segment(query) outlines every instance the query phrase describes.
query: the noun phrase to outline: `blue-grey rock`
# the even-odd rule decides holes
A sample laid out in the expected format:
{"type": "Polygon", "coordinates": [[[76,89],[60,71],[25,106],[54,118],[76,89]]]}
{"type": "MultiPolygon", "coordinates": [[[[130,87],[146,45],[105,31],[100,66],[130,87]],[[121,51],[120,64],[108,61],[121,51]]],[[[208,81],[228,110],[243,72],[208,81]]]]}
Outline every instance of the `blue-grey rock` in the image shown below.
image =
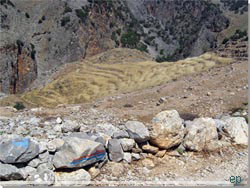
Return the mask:
{"type": "Polygon", "coordinates": [[[4,163],[23,163],[27,162],[36,157],[39,153],[39,146],[28,138],[17,138],[15,139],[5,139],[1,141],[0,146],[0,161],[2,161],[4,163]]]}
{"type": "Polygon", "coordinates": [[[109,157],[111,161],[119,162],[120,161],[123,159],[123,154],[124,156],[123,150],[121,146],[120,141],[117,139],[111,139],[108,141],[108,145],[109,157]]]}
{"type": "Polygon", "coordinates": [[[0,162],[0,180],[19,180],[24,179],[22,172],[16,167],[12,165],[6,164],[1,164],[0,162]]]}
{"type": "Polygon", "coordinates": [[[127,131],[123,130],[118,130],[120,131],[116,131],[114,132],[112,137],[118,139],[125,138],[129,138],[129,135],[127,131]]]}
{"type": "Polygon", "coordinates": [[[54,165],[56,169],[61,168],[77,168],[89,165],[98,162],[96,161],[101,161],[105,158],[106,154],[105,148],[104,148],[103,144],[86,139],[83,139],[75,137],[68,137],[64,139],[65,141],[64,145],[62,146],[60,150],[55,153],[53,160],[53,165],[54,165]]]}
{"type": "Polygon", "coordinates": [[[148,130],[143,123],[136,121],[128,121],[127,123],[126,121],[125,127],[130,137],[130,138],[134,139],[137,143],[141,143],[149,140],[149,132],[148,130]]]}

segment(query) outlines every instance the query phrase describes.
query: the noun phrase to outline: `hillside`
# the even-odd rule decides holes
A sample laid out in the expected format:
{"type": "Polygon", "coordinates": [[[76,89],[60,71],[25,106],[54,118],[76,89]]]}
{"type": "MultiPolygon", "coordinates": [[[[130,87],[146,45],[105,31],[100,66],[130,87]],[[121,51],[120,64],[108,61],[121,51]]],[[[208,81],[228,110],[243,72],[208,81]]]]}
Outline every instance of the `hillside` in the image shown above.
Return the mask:
{"type": "Polygon", "coordinates": [[[50,76],[64,64],[74,62],[108,50],[119,47],[123,47],[137,49],[146,52],[153,58],[159,62],[166,61],[174,61],[194,56],[198,56],[206,52],[217,48],[226,37],[230,37],[237,29],[244,30],[247,22],[247,1],[239,1],[231,0],[229,4],[225,1],[212,1],[208,0],[200,1],[190,1],[184,0],[167,1],[163,0],[147,1],[142,0],[136,1],[128,0],[124,1],[120,0],[114,1],[102,0],[104,1],[86,0],[45,0],[41,1],[31,0],[0,0],[0,6],[1,26],[0,49],[0,92],[7,93],[22,93],[32,85],[38,86],[41,81],[48,80],[50,76]]]}
{"type": "Polygon", "coordinates": [[[98,99],[98,98],[143,89],[154,86],[159,85],[186,75],[195,74],[209,69],[213,67],[224,66],[233,62],[233,59],[227,58],[222,58],[212,53],[207,53],[198,57],[189,58],[175,62],[167,62],[157,63],[153,61],[145,54],[139,51],[126,49],[114,49],[86,59],[83,61],[74,63],[68,66],[67,66],[56,74],[52,82],[39,89],[35,89],[31,91],[27,92],[20,96],[20,99],[27,104],[35,106],[41,106],[54,107],[60,104],[73,104],[82,103],[98,99]]]}

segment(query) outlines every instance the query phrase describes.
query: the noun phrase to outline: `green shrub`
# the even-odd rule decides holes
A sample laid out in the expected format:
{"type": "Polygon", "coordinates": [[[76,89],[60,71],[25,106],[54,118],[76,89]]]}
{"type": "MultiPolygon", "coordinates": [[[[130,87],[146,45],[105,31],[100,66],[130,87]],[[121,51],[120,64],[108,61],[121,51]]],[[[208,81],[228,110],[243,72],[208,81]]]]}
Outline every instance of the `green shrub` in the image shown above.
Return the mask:
{"type": "Polygon", "coordinates": [[[21,102],[16,102],[14,106],[13,107],[18,110],[26,109],[25,108],[25,107],[23,103],[21,102]]]}
{"type": "Polygon", "coordinates": [[[229,40],[228,38],[225,38],[222,43],[222,44],[226,44],[229,40]]]}
{"type": "Polygon", "coordinates": [[[111,37],[112,40],[116,41],[117,39],[116,34],[117,33],[113,31],[111,37]]]}
{"type": "Polygon", "coordinates": [[[72,9],[70,7],[66,6],[65,7],[63,14],[65,14],[69,12],[72,12],[72,9]]]}
{"type": "Polygon", "coordinates": [[[121,38],[121,42],[124,48],[125,47],[136,47],[136,46],[140,39],[139,35],[134,31],[130,30],[127,33],[123,34],[121,38]]]}
{"type": "Polygon", "coordinates": [[[140,42],[137,46],[137,49],[143,52],[148,52],[147,47],[148,46],[140,42]]]}
{"type": "Polygon", "coordinates": [[[161,49],[160,51],[160,55],[163,55],[164,53],[164,49],[161,49]]]}
{"type": "Polygon", "coordinates": [[[83,23],[87,17],[88,13],[82,9],[76,9],[75,11],[78,18],[80,18],[80,19],[83,23]]]}
{"type": "Polygon", "coordinates": [[[64,27],[69,21],[70,23],[70,16],[65,16],[67,17],[63,17],[61,21],[61,26],[64,27]]]}
{"type": "Polygon", "coordinates": [[[121,34],[121,28],[117,29],[116,33],[120,36],[121,34]]]}
{"type": "Polygon", "coordinates": [[[157,56],[156,58],[156,62],[160,62],[159,63],[167,61],[171,61],[173,57],[171,56],[166,56],[162,55],[164,56],[157,56]]]}

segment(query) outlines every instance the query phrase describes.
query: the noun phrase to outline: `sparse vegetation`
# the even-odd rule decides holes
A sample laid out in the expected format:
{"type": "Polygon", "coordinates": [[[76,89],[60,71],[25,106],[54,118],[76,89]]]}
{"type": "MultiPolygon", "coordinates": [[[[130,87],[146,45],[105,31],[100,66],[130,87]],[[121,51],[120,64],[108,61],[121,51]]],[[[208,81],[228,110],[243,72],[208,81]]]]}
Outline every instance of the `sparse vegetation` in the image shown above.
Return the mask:
{"type": "Polygon", "coordinates": [[[61,26],[64,27],[69,21],[70,23],[70,16],[65,16],[67,17],[63,17],[61,21],[61,26]]]}
{"type": "Polygon", "coordinates": [[[25,14],[26,18],[30,18],[30,15],[26,12],[25,14]]]}
{"type": "Polygon", "coordinates": [[[148,52],[147,47],[148,46],[140,42],[137,46],[137,49],[144,52],[148,52]]]}
{"type": "Polygon", "coordinates": [[[136,47],[136,46],[140,39],[139,35],[134,31],[130,30],[127,33],[123,34],[121,38],[121,42],[123,47],[131,47],[129,48],[133,47],[132,48],[136,47]]]}
{"type": "Polygon", "coordinates": [[[126,56],[121,54],[120,50],[116,49],[112,54],[113,54],[110,58],[105,55],[99,55],[81,63],[68,67],[67,73],[45,86],[44,88],[31,91],[26,93],[20,97],[23,102],[33,106],[38,105],[51,107],[60,104],[67,104],[87,102],[97,98],[113,94],[132,91],[146,88],[160,84],[165,83],[166,81],[175,79],[181,76],[192,74],[207,70],[212,67],[217,66],[221,66],[232,62],[232,60],[228,58],[220,58],[213,54],[208,53],[198,57],[190,58],[176,62],[160,63],[160,64],[147,60],[142,60],[146,55],[137,52],[139,56],[134,59],[142,59],[133,64],[132,62],[133,56],[131,51],[126,52],[126,56]],[[102,59],[100,64],[100,57],[106,57],[102,59]],[[121,58],[120,60],[113,56],[121,58]],[[123,62],[121,63],[115,63],[117,62],[123,62]]]}
{"type": "Polygon", "coordinates": [[[72,10],[67,4],[66,2],[65,7],[63,14],[65,14],[71,12],[72,12],[72,10]]]}
{"type": "Polygon", "coordinates": [[[22,110],[26,108],[25,107],[23,103],[21,102],[16,102],[14,106],[13,107],[18,110],[22,110]]]}
{"type": "Polygon", "coordinates": [[[80,18],[81,21],[84,22],[85,22],[86,18],[87,18],[88,14],[85,10],[81,9],[76,9],[75,12],[77,17],[80,18]]]}
{"type": "Polygon", "coordinates": [[[229,40],[228,38],[225,38],[222,43],[222,44],[226,44],[229,40]]]}

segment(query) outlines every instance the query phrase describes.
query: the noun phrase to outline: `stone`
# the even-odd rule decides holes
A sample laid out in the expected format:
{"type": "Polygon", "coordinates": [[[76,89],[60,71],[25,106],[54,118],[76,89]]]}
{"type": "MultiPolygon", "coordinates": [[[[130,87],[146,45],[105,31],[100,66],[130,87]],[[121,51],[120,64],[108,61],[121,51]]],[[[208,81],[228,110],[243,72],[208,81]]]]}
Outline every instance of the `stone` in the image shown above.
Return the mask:
{"type": "Polygon", "coordinates": [[[28,163],[28,166],[35,168],[39,166],[41,163],[42,165],[42,161],[40,159],[36,158],[32,160],[28,163]]]}
{"type": "Polygon", "coordinates": [[[59,116],[56,120],[57,125],[58,124],[62,124],[62,120],[59,116]]]}
{"type": "Polygon", "coordinates": [[[148,130],[143,123],[136,121],[128,121],[127,123],[126,121],[125,127],[130,137],[130,138],[134,139],[137,143],[141,143],[149,140],[149,132],[148,130]]]}
{"type": "Polygon", "coordinates": [[[142,150],[148,153],[156,154],[159,150],[159,148],[152,146],[148,144],[142,146],[142,150]]]}
{"type": "Polygon", "coordinates": [[[124,138],[129,138],[129,135],[127,131],[123,130],[118,130],[120,131],[115,131],[113,134],[113,138],[119,139],[124,138]]]}
{"type": "Polygon", "coordinates": [[[110,170],[111,168],[111,174],[115,177],[119,177],[123,175],[125,171],[124,166],[122,163],[116,163],[112,162],[108,165],[111,165],[110,170]]]}
{"type": "Polygon", "coordinates": [[[74,132],[79,132],[81,127],[80,126],[76,121],[74,121],[66,119],[62,124],[62,131],[63,133],[74,132]]]}
{"type": "Polygon", "coordinates": [[[48,150],[47,146],[47,142],[41,141],[39,143],[39,152],[40,154],[46,152],[48,150]]]}
{"type": "Polygon", "coordinates": [[[81,139],[76,137],[67,137],[64,144],[59,151],[56,152],[53,159],[53,163],[56,169],[61,168],[76,168],[86,166],[94,163],[98,161],[102,161],[105,157],[106,156],[106,152],[104,146],[100,143],[85,139],[81,139]]]}
{"type": "Polygon", "coordinates": [[[106,143],[105,138],[104,140],[103,136],[98,133],[92,133],[78,132],[74,132],[76,133],[72,133],[68,136],[71,137],[77,137],[82,139],[86,139],[101,143],[101,144],[105,145],[106,143]]]}
{"type": "Polygon", "coordinates": [[[113,136],[114,132],[120,131],[119,130],[119,129],[111,124],[107,123],[103,123],[105,124],[97,124],[95,128],[96,132],[103,133],[109,135],[111,137],[113,136]]]}
{"type": "Polygon", "coordinates": [[[135,145],[136,144],[134,140],[132,139],[124,138],[119,140],[121,144],[123,151],[131,151],[132,149],[135,145]]]}
{"type": "Polygon", "coordinates": [[[140,155],[142,159],[147,158],[148,154],[149,153],[140,153],[140,155]]]}
{"type": "Polygon", "coordinates": [[[30,119],[28,123],[34,126],[38,126],[41,120],[41,119],[34,117],[30,118],[30,119]]]}
{"type": "Polygon", "coordinates": [[[161,150],[157,152],[155,156],[158,157],[162,158],[162,156],[163,158],[166,153],[166,150],[161,150]]]}
{"type": "Polygon", "coordinates": [[[37,167],[37,171],[40,172],[44,170],[45,169],[51,170],[54,171],[55,169],[55,168],[52,163],[48,162],[50,163],[43,163],[41,164],[37,167]]]}
{"type": "Polygon", "coordinates": [[[241,117],[226,117],[221,119],[225,122],[225,124],[222,129],[231,140],[233,144],[245,146],[249,145],[248,144],[248,125],[246,122],[245,118],[241,117]]]}
{"type": "Polygon", "coordinates": [[[131,155],[133,160],[138,160],[142,157],[139,156],[141,155],[137,153],[132,153],[131,155]]]}
{"type": "Polygon", "coordinates": [[[63,145],[64,144],[64,140],[59,138],[55,138],[57,139],[54,139],[48,142],[47,147],[48,151],[51,152],[55,152],[60,149],[63,145]]]}
{"type": "Polygon", "coordinates": [[[20,170],[25,180],[28,176],[30,176],[36,173],[37,172],[36,168],[34,168],[30,166],[26,166],[20,169],[20,170]]]}
{"type": "Polygon", "coordinates": [[[179,152],[175,150],[173,151],[171,151],[167,152],[167,155],[176,157],[180,157],[181,156],[179,152]]]}
{"type": "Polygon", "coordinates": [[[183,121],[176,110],[166,110],[168,111],[163,111],[157,114],[152,120],[152,131],[150,137],[150,142],[158,147],[162,149],[168,149],[177,145],[181,143],[183,139],[184,135],[184,128],[183,121]]]}
{"type": "Polygon", "coordinates": [[[110,159],[112,161],[118,162],[122,160],[123,158],[124,153],[121,146],[120,141],[117,139],[110,139],[108,142],[109,160],[110,159]]]}
{"type": "Polygon", "coordinates": [[[45,169],[40,172],[38,172],[30,176],[29,176],[27,180],[29,181],[36,182],[33,184],[40,184],[53,185],[55,181],[55,175],[53,171],[51,170],[45,169]]]}
{"type": "Polygon", "coordinates": [[[127,163],[131,163],[132,159],[132,157],[131,153],[127,152],[124,152],[123,160],[127,162],[127,163]]]}
{"type": "Polygon", "coordinates": [[[18,138],[14,139],[3,139],[0,143],[0,161],[2,161],[4,163],[23,163],[27,162],[36,157],[39,153],[39,147],[36,143],[32,141],[28,138],[18,138]]]}
{"type": "Polygon", "coordinates": [[[155,167],[155,166],[152,160],[147,158],[142,160],[142,165],[148,169],[151,169],[155,167]]]}
{"type": "Polygon", "coordinates": [[[62,132],[62,125],[60,124],[58,124],[53,127],[54,131],[58,132],[62,132]]]}
{"type": "Polygon", "coordinates": [[[187,149],[194,151],[210,150],[213,146],[214,143],[215,145],[218,141],[218,135],[215,121],[211,118],[198,118],[196,119],[187,125],[186,130],[187,128],[187,134],[185,137],[183,144],[183,146],[187,149]]]}
{"type": "Polygon", "coordinates": [[[98,168],[92,167],[88,170],[88,171],[91,176],[91,179],[93,179],[97,177],[100,173],[100,170],[98,168]]]}
{"type": "Polygon", "coordinates": [[[91,176],[86,170],[82,169],[80,169],[73,171],[69,172],[57,173],[56,176],[56,180],[55,184],[56,186],[65,185],[71,185],[69,186],[76,185],[89,185],[91,180],[91,176]]]}
{"type": "Polygon", "coordinates": [[[142,149],[138,148],[132,148],[132,152],[135,153],[142,153],[142,149]]]}
{"type": "Polygon", "coordinates": [[[20,180],[24,179],[22,171],[20,170],[16,167],[12,165],[6,164],[1,164],[0,162],[0,180],[20,180]]]}
{"type": "Polygon", "coordinates": [[[40,159],[41,163],[45,163],[51,161],[52,154],[51,156],[47,150],[46,152],[39,154],[38,159],[40,159]]]}

